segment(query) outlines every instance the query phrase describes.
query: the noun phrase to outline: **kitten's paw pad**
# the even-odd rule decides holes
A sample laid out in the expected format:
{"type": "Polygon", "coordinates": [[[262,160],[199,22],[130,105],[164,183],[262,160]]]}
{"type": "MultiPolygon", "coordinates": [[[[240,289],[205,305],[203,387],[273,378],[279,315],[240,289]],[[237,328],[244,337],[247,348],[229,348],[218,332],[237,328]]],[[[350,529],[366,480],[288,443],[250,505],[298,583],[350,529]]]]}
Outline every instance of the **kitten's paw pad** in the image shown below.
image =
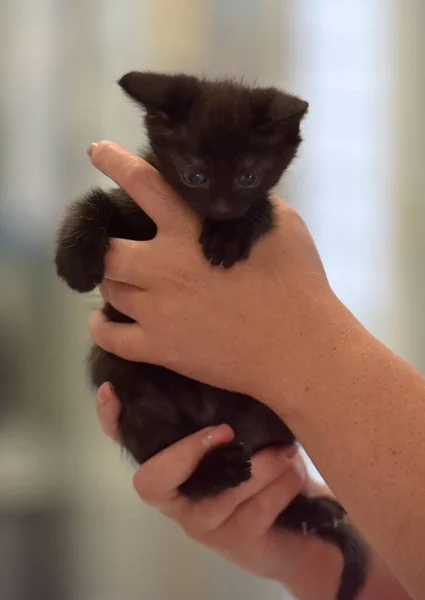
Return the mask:
{"type": "Polygon", "coordinates": [[[87,236],[82,235],[69,240],[69,243],[63,243],[58,249],[55,261],[58,276],[65,280],[71,289],[83,293],[91,291],[102,282],[104,275],[104,257],[109,247],[109,237],[105,234],[97,236],[97,239],[91,235],[87,236]]]}
{"type": "Polygon", "coordinates": [[[251,467],[250,458],[242,445],[231,443],[216,448],[207,454],[201,462],[196,470],[186,482],[180,486],[181,493],[193,500],[205,497],[215,496],[224,490],[229,488],[236,487],[251,477],[251,467]]]}
{"type": "Polygon", "coordinates": [[[243,234],[245,232],[238,232],[234,226],[230,226],[226,227],[226,224],[221,223],[215,228],[211,226],[204,229],[199,240],[202,247],[205,258],[214,266],[221,266],[225,268],[230,268],[237,262],[248,258],[252,246],[251,237],[243,234]]]}

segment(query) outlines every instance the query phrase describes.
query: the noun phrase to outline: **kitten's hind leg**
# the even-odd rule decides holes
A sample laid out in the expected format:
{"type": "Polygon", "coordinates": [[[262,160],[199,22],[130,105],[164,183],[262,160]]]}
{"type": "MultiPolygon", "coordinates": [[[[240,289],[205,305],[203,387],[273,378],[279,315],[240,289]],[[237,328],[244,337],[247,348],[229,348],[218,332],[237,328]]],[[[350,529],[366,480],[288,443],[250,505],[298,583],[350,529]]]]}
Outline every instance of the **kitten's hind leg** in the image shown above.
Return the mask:
{"type": "Polygon", "coordinates": [[[250,478],[251,474],[250,457],[242,445],[232,442],[218,447],[212,450],[204,457],[191,477],[183,484],[179,488],[182,494],[194,500],[206,497],[212,497],[229,488],[236,487],[250,478]]]}

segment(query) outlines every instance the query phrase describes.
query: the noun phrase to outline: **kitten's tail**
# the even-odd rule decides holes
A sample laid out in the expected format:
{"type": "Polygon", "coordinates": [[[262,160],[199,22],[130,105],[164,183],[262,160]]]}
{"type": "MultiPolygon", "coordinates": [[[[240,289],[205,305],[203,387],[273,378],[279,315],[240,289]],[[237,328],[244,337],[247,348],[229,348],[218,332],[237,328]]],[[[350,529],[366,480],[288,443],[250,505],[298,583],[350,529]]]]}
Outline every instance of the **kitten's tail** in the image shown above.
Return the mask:
{"type": "Polygon", "coordinates": [[[357,597],[365,585],[368,567],[368,550],[365,543],[354,528],[345,522],[340,522],[336,527],[328,526],[322,526],[317,528],[314,535],[323,540],[336,546],[341,552],[343,556],[343,570],[340,579],[340,583],[337,595],[335,600],[351,600],[357,597]]]}

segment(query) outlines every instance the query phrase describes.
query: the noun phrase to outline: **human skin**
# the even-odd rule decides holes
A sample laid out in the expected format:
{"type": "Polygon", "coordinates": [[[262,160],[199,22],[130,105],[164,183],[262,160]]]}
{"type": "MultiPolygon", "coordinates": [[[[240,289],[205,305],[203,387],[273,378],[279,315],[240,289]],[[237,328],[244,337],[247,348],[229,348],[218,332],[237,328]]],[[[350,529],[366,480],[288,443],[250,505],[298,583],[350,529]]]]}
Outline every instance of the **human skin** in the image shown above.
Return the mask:
{"type": "Polygon", "coordinates": [[[312,458],[326,480],[355,523],[414,598],[425,598],[425,510],[423,506],[425,479],[425,380],[371,335],[332,292],[311,236],[298,214],[274,197],[275,229],[256,244],[249,259],[228,270],[211,267],[204,259],[198,243],[200,221],[151,166],[112,142],[102,142],[90,150],[92,163],[119,185],[158,223],[158,236],[148,243],[113,239],[106,260],[105,279],[101,287],[102,295],[120,311],[135,319],[135,325],[106,323],[100,310],[90,317],[91,336],[100,346],[127,359],[160,364],[207,383],[253,395],[282,417],[312,458]]]}
{"type": "MultiPolygon", "coordinates": [[[[271,448],[258,453],[252,459],[252,477],[250,481],[215,498],[192,502],[178,493],[177,487],[185,481],[208,450],[231,439],[233,434],[229,427],[225,425],[214,429],[202,430],[159,453],[139,468],[134,478],[134,484],[141,499],[178,523],[191,538],[217,552],[231,562],[258,576],[277,580],[299,600],[329,600],[335,597],[342,564],[341,556],[335,548],[312,537],[299,535],[273,526],[276,517],[300,491],[311,495],[331,495],[326,487],[310,480],[304,463],[295,446],[285,449],[271,448]]],[[[371,551],[371,567],[364,590],[358,600],[409,600],[408,595],[377,554],[371,551]]],[[[118,443],[117,422],[120,410],[119,401],[109,384],[103,384],[98,393],[98,416],[104,432],[118,443]]]]}

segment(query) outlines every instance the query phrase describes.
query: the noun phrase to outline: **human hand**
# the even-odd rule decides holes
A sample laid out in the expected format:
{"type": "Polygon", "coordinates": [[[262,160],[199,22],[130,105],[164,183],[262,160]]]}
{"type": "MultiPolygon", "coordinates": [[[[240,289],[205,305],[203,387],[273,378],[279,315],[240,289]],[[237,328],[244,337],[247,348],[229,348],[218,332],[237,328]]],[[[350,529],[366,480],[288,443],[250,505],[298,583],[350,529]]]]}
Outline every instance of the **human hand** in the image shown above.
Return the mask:
{"type": "MultiPolygon", "coordinates": [[[[322,542],[272,527],[277,516],[299,492],[306,492],[311,488],[304,462],[294,447],[283,450],[279,448],[270,448],[257,453],[252,460],[252,476],[249,481],[222,493],[218,496],[193,502],[180,494],[177,489],[192,473],[202,458],[209,449],[231,440],[233,433],[227,425],[222,425],[214,430],[202,430],[178,442],[150,459],[139,468],[134,477],[134,486],[142,500],[178,523],[190,537],[216,551],[231,562],[256,575],[277,580],[291,589],[305,575],[304,571],[313,561],[317,561],[317,553],[329,550],[322,542]],[[203,442],[208,435],[208,444],[203,442]]],[[[104,432],[111,438],[119,443],[116,425],[120,410],[119,401],[108,384],[104,384],[98,391],[98,415],[104,432]]]]}
{"type": "Polygon", "coordinates": [[[200,225],[198,219],[155,170],[141,159],[110,142],[101,142],[90,152],[93,164],[123,188],[158,225],[158,233],[154,240],[146,242],[113,239],[106,258],[105,279],[101,286],[101,293],[114,307],[135,320],[135,324],[109,323],[99,309],[90,319],[91,334],[95,342],[107,350],[129,360],[159,364],[209,384],[250,394],[262,400],[272,392],[266,387],[274,384],[274,393],[281,401],[282,389],[296,397],[292,384],[308,385],[307,376],[318,372],[334,341],[348,325],[346,311],[341,310],[328,284],[318,253],[307,229],[299,215],[280,200],[273,198],[275,228],[254,246],[250,259],[239,263],[229,270],[212,267],[203,257],[199,243],[200,225]]]}

